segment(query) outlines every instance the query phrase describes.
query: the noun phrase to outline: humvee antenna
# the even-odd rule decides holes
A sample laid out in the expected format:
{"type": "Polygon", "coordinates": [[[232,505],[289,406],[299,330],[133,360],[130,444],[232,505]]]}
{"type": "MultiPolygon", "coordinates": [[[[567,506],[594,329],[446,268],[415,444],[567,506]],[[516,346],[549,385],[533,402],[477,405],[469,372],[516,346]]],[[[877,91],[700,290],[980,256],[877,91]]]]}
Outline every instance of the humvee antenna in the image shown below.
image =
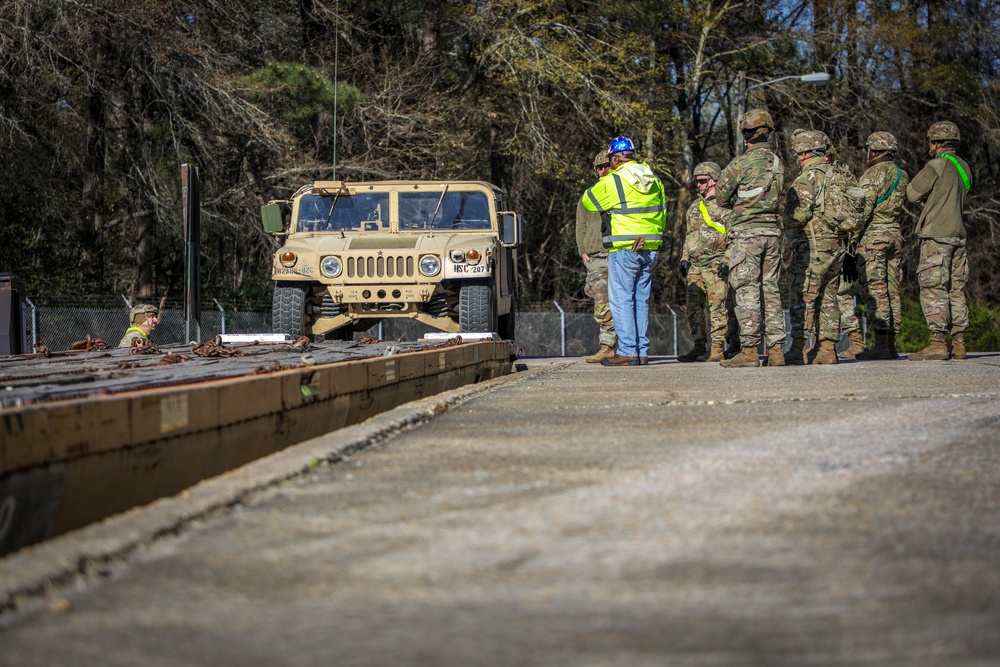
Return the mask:
{"type": "Polygon", "coordinates": [[[338,81],[339,49],[339,0],[335,0],[335,56],[334,79],[334,99],[333,118],[334,122],[333,145],[333,180],[336,180],[337,154],[337,135],[338,131],[337,122],[338,100],[338,90],[339,86],[338,81]]]}

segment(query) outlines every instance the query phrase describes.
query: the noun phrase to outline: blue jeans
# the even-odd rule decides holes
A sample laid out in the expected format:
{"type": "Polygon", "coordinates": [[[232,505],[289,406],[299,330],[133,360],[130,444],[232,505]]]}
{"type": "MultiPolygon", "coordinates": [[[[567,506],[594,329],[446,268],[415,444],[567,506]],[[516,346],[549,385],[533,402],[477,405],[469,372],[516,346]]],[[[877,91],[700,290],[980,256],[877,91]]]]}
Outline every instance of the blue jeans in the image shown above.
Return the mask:
{"type": "Polygon", "coordinates": [[[608,261],[609,281],[609,297],[614,324],[618,339],[617,352],[618,356],[647,357],[649,349],[648,327],[652,272],[657,258],[657,251],[643,250],[636,252],[629,250],[616,250],[609,253],[608,261]]]}

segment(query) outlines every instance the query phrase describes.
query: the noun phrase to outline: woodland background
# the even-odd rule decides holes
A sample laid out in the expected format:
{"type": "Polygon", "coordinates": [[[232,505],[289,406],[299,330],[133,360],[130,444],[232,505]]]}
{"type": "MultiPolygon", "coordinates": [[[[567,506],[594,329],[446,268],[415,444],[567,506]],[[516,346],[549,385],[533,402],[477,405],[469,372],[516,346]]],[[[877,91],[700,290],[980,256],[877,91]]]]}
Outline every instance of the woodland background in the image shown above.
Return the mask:
{"type": "MultiPolygon", "coordinates": [[[[958,123],[975,183],[969,202],[970,296],[984,328],[1000,331],[1000,247],[996,244],[1000,206],[1000,4],[990,0],[697,0],[651,1],[395,0],[3,0],[0,13],[0,268],[23,277],[33,299],[84,300],[87,296],[127,294],[136,299],[181,299],[184,279],[179,164],[199,165],[203,184],[203,292],[233,304],[270,302],[269,258],[276,244],[259,229],[259,206],[317,178],[357,180],[408,178],[489,180],[505,188],[526,221],[527,241],[520,255],[521,306],[555,300],[568,309],[586,307],[582,267],[574,243],[574,213],[580,194],[592,181],[591,156],[616,134],[628,134],[669,188],[673,233],[662,254],[653,299],[661,305],[683,303],[683,285],[677,269],[694,164],[710,158],[724,166],[733,156],[738,75],[742,71],[748,84],[820,70],[833,76],[826,86],[789,81],[751,91],[750,106],[768,107],[778,126],[776,147],[790,166],[789,136],[796,127],[822,128],[837,145],[839,159],[862,171],[864,138],[874,130],[890,130],[900,139],[900,164],[913,176],[927,160],[926,127],[944,118],[958,123]]],[[[903,221],[908,246],[904,280],[914,312],[916,243],[911,229],[920,209],[907,205],[903,221]]]]}

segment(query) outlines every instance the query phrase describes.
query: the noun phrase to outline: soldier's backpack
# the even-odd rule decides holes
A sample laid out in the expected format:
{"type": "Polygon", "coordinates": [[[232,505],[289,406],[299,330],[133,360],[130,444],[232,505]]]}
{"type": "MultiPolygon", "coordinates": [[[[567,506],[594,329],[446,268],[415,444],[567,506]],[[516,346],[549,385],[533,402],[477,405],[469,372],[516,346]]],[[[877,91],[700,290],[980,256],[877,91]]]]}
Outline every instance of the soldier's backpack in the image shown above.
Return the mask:
{"type": "Polygon", "coordinates": [[[857,180],[848,168],[838,163],[824,166],[826,177],[817,199],[821,218],[833,229],[852,234],[862,229],[864,225],[865,192],[857,184],[857,180]]]}

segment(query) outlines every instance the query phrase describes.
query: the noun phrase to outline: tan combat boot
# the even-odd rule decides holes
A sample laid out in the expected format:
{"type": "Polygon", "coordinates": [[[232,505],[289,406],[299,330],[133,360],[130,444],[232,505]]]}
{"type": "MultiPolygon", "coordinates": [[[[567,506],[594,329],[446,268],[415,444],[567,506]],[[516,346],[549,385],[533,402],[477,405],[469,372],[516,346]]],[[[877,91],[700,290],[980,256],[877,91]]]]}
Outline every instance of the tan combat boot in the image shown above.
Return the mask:
{"type": "Polygon", "coordinates": [[[720,361],[720,366],[728,368],[739,367],[760,367],[760,361],[756,349],[756,345],[748,347],[741,348],[740,353],[730,359],[720,361]]]}
{"type": "Polygon", "coordinates": [[[836,364],[838,360],[837,354],[835,348],[835,341],[825,339],[820,341],[814,359],[812,363],[817,364],[836,364]]]}
{"type": "Polygon", "coordinates": [[[961,332],[953,334],[951,342],[951,359],[958,360],[962,360],[966,359],[966,349],[964,339],[964,332],[961,332]]]}
{"type": "Polygon", "coordinates": [[[704,355],[707,351],[706,346],[704,341],[698,341],[690,351],[682,355],[678,355],[676,359],[679,362],[696,362],[700,356],[704,355]]]}
{"type": "Polygon", "coordinates": [[[885,334],[874,333],[875,343],[873,348],[864,351],[857,354],[856,358],[859,360],[888,360],[893,358],[888,344],[889,336],[885,334]]]}
{"type": "Polygon", "coordinates": [[[786,366],[786,361],[782,349],[782,343],[773,343],[768,350],[765,361],[765,365],[769,367],[786,366]]]}
{"type": "Polygon", "coordinates": [[[586,363],[601,363],[601,360],[615,356],[616,351],[614,347],[604,344],[602,344],[599,350],[594,354],[586,358],[586,363]]]}
{"type": "Polygon", "coordinates": [[[843,359],[855,359],[859,353],[866,351],[866,345],[864,339],[859,331],[852,331],[848,333],[848,338],[851,342],[850,346],[843,352],[839,355],[843,359]]]}
{"type": "Polygon", "coordinates": [[[899,359],[900,357],[898,350],[896,346],[896,337],[894,333],[893,334],[889,334],[887,343],[891,359],[899,359]]]}
{"type": "Polygon", "coordinates": [[[908,359],[916,361],[929,360],[946,360],[950,357],[946,339],[944,333],[932,333],[930,344],[918,352],[909,355],[908,359]]]}
{"type": "Polygon", "coordinates": [[[787,354],[784,354],[786,365],[806,365],[805,350],[805,337],[793,337],[792,347],[790,349],[787,354]]]}
{"type": "Polygon", "coordinates": [[[804,355],[806,359],[806,364],[813,364],[815,357],[819,350],[819,341],[818,337],[814,336],[812,345],[804,350],[804,355]]]}
{"type": "Polygon", "coordinates": [[[696,359],[699,362],[716,362],[724,360],[724,345],[723,340],[719,339],[717,340],[713,340],[710,350],[696,359]]]}

